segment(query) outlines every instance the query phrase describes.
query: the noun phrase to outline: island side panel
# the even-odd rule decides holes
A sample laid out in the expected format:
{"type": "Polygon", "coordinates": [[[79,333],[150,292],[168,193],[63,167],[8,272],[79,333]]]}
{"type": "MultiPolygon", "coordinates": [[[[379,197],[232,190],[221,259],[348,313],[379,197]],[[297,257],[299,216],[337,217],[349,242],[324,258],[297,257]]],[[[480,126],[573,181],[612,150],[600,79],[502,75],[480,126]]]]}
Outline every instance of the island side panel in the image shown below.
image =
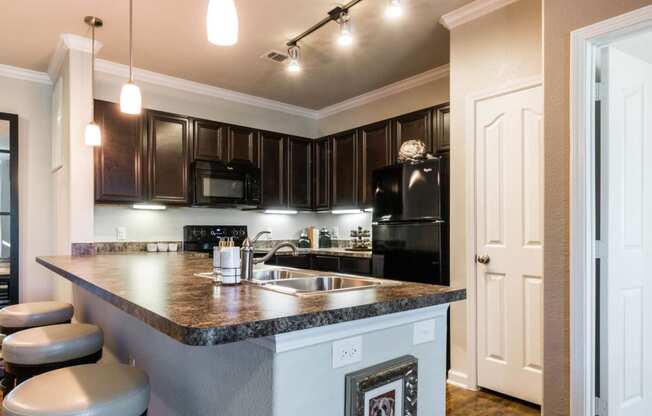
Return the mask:
{"type": "MultiPolygon", "coordinates": [[[[343,415],[345,406],[345,376],[350,373],[406,355],[412,355],[418,359],[418,415],[445,416],[446,380],[446,340],[447,326],[446,315],[447,305],[443,305],[440,311],[435,318],[435,341],[413,345],[414,323],[407,324],[362,334],[363,358],[361,362],[336,369],[332,369],[332,341],[295,350],[277,353],[274,360],[274,416],[302,415],[319,416],[343,415]]],[[[361,333],[365,331],[364,323],[360,328],[361,333]]],[[[368,325],[374,320],[366,320],[368,325]]]]}
{"type": "Polygon", "coordinates": [[[272,416],[273,400],[272,383],[274,354],[270,351],[253,343],[243,342],[214,346],[188,346],[173,339],[78,286],[74,286],[73,297],[77,321],[96,324],[103,328],[105,339],[105,351],[103,362],[118,361],[127,364],[133,359],[137,367],[147,372],[151,386],[150,414],[158,416],[204,416],[208,415],[235,416],[247,415],[272,416]]]}

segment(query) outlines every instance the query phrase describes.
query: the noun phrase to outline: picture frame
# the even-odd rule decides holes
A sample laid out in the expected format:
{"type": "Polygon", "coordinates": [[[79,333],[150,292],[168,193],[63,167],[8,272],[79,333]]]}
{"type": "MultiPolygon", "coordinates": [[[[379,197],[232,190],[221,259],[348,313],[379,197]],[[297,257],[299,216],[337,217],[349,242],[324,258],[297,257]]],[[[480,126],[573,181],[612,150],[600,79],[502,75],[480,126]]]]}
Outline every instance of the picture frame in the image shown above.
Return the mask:
{"type": "Polygon", "coordinates": [[[418,368],[418,361],[415,356],[407,355],[346,375],[345,384],[345,416],[417,416],[418,368]]]}

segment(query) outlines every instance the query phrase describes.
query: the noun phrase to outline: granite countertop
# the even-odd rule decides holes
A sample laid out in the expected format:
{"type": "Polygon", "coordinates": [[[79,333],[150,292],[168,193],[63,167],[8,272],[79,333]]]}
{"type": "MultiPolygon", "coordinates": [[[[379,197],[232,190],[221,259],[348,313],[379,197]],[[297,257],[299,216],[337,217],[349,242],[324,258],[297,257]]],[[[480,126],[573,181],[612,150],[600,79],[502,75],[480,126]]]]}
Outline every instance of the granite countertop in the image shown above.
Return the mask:
{"type": "Polygon", "coordinates": [[[403,283],[353,291],[305,296],[296,296],[275,292],[248,284],[233,286],[218,286],[209,279],[195,276],[194,273],[212,271],[211,259],[179,253],[133,253],[89,256],[69,256],[39,257],[35,260],[40,264],[171,337],[187,345],[216,345],[361,319],[457,301],[465,298],[466,290],[447,287],[412,283],[403,283]]]}
{"type": "MultiPolygon", "coordinates": [[[[311,254],[333,256],[341,256],[361,258],[372,258],[372,251],[354,251],[339,247],[337,248],[333,248],[298,248],[298,254],[311,254]]],[[[291,255],[292,253],[291,249],[287,248],[283,248],[277,251],[276,255],[291,255]]],[[[266,253],[271,249],[265,248],[255,248],[255,253],[266,253]]]]}

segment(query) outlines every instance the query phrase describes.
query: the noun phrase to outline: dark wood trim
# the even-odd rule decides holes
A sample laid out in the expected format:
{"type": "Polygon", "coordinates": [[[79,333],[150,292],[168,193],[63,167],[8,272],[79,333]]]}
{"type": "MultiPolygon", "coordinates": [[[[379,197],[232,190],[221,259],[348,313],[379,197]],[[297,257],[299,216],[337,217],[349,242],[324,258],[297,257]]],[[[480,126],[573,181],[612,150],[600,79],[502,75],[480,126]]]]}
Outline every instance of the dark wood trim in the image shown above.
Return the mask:
{"type": "Polygon", "coordinates": [[[330,186],[331,182],[331,156],[330,154],[332,145],[330,138],[322,138],[316,140],[313,144],[313,184],[312,209],[316,211],[322,211],[330,209],[331,203],[331,190],[330,186]],[[319,173],[323,170],[325,173],[325,178],[319,173]],[[321,151],[326,153],[322,159],[321,151]],[[323,159],[325,166],[322,166],[321,160],[323,159]],[[323,195],[325,200],[319,198],[323,195]]]}
{"type": "Polygon", "coordinates": [[[290,208],[303,209],[311,209],[313,197],[312,196],[313,188],[312,184],[313,168],[313,145],[314,140],[295,137],[290,137],[288,141],[287,152],[287,166],[286,170],[287,174],[288,203],[290,208]],[[294,156],[293,147],[297,143],[307,144],[306,153],[305,157],[308,163],[307,174],[305,178],[302,178],[306,181],[305,185],[307,190],[306,201],[308,201],[304,204],[299,201],[295,201],[294,196],[295,196],[292,178],[291,178],[294,163],[293,154],[294,156]]]}
{"type": "Polygon", "coordinates": [[[17,114],[4,113],[0,112],[0,120],[9,120],[10,128],[10,208],[11,212],[10,217],[11,248],[9,288],[9,299],[12,304],[18,303],[19,299],[19,256],[20,252],[19,247],[19,157],[19,118],[17,114]]]}

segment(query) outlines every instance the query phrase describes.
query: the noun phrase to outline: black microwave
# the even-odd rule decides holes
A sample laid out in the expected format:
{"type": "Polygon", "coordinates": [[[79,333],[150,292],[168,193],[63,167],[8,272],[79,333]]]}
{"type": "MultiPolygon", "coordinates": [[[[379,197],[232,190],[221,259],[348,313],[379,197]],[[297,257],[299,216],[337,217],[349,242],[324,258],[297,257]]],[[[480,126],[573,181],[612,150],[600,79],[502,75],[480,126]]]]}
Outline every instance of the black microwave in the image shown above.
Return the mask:
{"type": "Polygon", "coordinates": [[[261,202],[260,179],[260,169],[248,161],[235,160],[230,163],[202,161],[196,161],[193,166],[194,192],[194,206],[219,207],[232,207],[255,208],[259,206],[261,202]]]}

